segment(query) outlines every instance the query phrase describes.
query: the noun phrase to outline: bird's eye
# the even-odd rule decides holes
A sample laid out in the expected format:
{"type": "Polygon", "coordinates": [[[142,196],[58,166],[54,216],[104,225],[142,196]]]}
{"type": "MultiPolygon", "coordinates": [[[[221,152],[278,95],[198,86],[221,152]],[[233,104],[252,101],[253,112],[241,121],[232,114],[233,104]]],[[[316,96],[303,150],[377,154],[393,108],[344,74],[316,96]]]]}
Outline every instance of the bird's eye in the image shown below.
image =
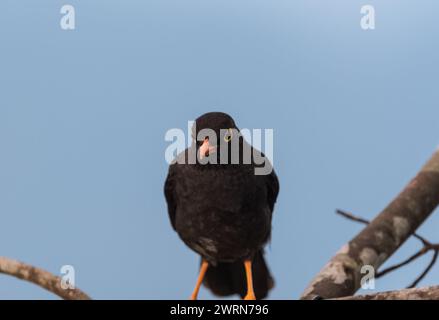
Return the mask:
{"type": "Polygon", "coordinates": [[[226,142],[230,142],[232,138],[233,134],[232,130],[230,127],[227,131],[227,132],[224,137],[224,139],[226,142]]]}

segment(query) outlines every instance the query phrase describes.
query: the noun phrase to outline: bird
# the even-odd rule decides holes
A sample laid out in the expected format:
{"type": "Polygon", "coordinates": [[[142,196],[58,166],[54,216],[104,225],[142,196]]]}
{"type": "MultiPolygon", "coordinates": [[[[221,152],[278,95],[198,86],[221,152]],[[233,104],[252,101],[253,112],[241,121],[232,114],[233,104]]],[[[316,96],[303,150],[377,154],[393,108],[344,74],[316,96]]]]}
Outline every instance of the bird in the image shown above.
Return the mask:
{"type": "Polygon", "coordinates": [[[253,300],[266,298],[270,289],[274,287],[274,281],[264,258],[264,247],[270,241],[274,206],[279,192],[279,183],[278,178],[271,164],[262,152],[252,147],[243,137],[231,116],[222,112],[211,112],[201,115],[196,119],[192,128],[192,145],[176,156],[170,165],[164,187],[164,192],[171,226],[186,245],[202,257],[198,277],[190,299],[196,300],[202,284],[218,296],[239,295],[245,300],[253,300]],[[255,169],[261,166],[262,161],[256,161],[257,156],[270,166],[269,174],[255,174],[255,169]],[[238,146],[239,163],[233,162],[233,146],[238,146]],[[251,161],[245,161],[245,150],[251,150],[251,161]],[[196,155],[195,161],[190,161],[191,155],[196,155]],[[215,133],[204,136],[205,132],[215,133]],[[208,157],[212,161],[204,163],[208,157]]]}

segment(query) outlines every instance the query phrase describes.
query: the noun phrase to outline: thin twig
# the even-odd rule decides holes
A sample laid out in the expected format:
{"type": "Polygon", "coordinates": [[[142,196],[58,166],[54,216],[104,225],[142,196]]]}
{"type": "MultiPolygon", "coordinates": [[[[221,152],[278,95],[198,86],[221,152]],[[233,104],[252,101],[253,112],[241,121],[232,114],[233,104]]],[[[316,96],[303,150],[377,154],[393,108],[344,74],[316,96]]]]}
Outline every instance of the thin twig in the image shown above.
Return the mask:
{"type": "Polygon", "coordinates": [[[384,269],[384,270],[377,272],[376,277],[377,278],[379,278],[387,274],[388,273],[393,271],[410,263],[418,258],[428,252],[428,250],[426,250],[426,247],[423,247],[423,248],[407,259],[400,263],[396,264],[384,269]]]}
{"type": "Polygon", "coordinates": [[[363,218],[356,216],[349,212],[343,210],[337,209],[336,208],[336,213],[350,220],[365,224],[367,225],[371,222],[363,218]]]}
{"type": "Polygon", "coordinates": [[[438,250],[435,250],[433,255],[432,259],[429,264],[421,275],[416,279],[415,280],[408,288],[412,288],[416,287],[419,282],[424,278],[435,264],[437,260],[439,252],[438,250]]]}

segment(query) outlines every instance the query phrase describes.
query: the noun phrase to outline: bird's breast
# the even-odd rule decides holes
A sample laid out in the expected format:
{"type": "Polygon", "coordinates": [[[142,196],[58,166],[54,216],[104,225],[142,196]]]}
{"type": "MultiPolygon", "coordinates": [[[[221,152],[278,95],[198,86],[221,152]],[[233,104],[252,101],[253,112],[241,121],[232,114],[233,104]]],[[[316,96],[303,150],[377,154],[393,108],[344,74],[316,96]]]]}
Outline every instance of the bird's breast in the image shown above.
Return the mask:
{"type": "Polygon", "coordinates": [[[266,198],[264,189],[259,187],[253,175],[242,171],[217,172],[192,172],[184,175],[184,178],[178,181],[177,190],[179,202],[177,206],[176,227],[181,238],[196,251],[205,256],[219,257],[223,260],[227,260],[227,257],[245,256],[251,252],[253,247],[259,247],[266,239],[271,227],[271,216],[265,201],[262,200],[266,198]]]}

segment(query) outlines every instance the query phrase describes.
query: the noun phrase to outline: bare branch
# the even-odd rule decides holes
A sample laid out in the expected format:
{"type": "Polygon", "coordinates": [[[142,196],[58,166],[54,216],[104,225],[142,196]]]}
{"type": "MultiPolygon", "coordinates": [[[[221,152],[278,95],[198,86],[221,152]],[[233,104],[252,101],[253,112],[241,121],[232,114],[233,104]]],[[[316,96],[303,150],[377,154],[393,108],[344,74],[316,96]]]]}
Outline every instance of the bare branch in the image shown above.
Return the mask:
{"type": "Polygon", "coordinates": [[[432,287],[406,289],[395,291],[389,291],[366,295],[351,296],[347,297],[337,298],[334,300],[439,300],[439,286],[430,286],[432,287]]]}
{"type": "Polygon", "coordinates": [[[312,299],[317,296],[325,298],[333,298],[352,295],[359,289],[362,275],[361,266],[369,265],[377,269],[402,245],[429,216],[439,204],[439,151],[438,149],[417,175],[393,201],[372,221],[356,236],[348,243],[341,248],[337,253],[323,268],[311,282],[308,287],[302,295],[302,299],[312,299]]]}
{"type": "Polygon", "coordinates": [[[0,257],[0,272],[9,275],[31,282],[53,293],[66,300],[88,300],[91,298],[79,289],[63,289],[61,286],[61,278],[52,274],[49,272],[39,268],[5,257],[0,257]]]}

